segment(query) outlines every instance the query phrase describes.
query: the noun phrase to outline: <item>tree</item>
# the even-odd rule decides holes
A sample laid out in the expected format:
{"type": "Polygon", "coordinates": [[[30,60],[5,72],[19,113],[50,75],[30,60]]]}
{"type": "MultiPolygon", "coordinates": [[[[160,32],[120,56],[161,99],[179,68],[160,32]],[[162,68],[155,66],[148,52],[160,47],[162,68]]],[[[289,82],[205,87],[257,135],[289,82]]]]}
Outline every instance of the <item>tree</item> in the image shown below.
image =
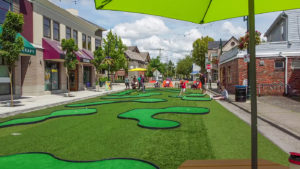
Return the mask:
{"type": "Polygon", "coordinates": [[[127,65],[127,60],[124,53],[126,49],[126,46],[123,44],[122,39],[115,34],[112,33],[112,31],[109,31],[105,39],[104,38],[104,43],[103,48],[105,56],[103,63],[103,68],[106,70],[114,72],[119,70],[123,68],[126,71],[128,69],[127,65]]]}
{"type": "Polygon", "coordinates": [[[173,77],[175,74],[175,64],[170,60],[166,65],[166,72],[165,73],[166,77],[173,77]]]}
{"type": "Polygon", "coordinates": [[[96,78],[98,82],[99,76],[100,73],[101,75],[102,70],[105,70],[105,65],[103,63],[105,58],[105,54],[102,48],[103,47],[98,47],[98,49],[94,51],[94,58],[95,59],[91,60],[91,62],[95,67],[97,75],[97,78],[96,78]]]}
{"type": "Polygon", "coordinates": [[[163,74],[165,71],[164,65],[160,62],[160,56],[156,56],[158,57],[151,59],[149,64],[147,68],[147,73],[145,74],[149,77],[152,77],[153,76],[153,72],[156,70],[157,70],[161,73],[163,74]]]}
{"type": "Polygon", "coordinates": [[[179,60],[179,62],[177,64],[176,70],[177,74],[181,75],[187,78],[189,77],[191,72],[192,72],[193,62],[193,61],[192,57],[187,55],[184,59],[179,60]]]}
{"type": "Polygon", "coordinates": [[[13,101],[13,88],[12,77],[12,73],[15,67],[15,63],[18,59],[20,53],[23,48],[24,44],[23,39],[20,37],[16,38],[16,35],[21,32],[22,32],[22,27],[24,23],[23,15],[14,13],[14,12],[9,11],[6,16],[6,18],[2,26],[2,33],[0,36],[0,46],[1,44],[0,56],[4,58],[5,63],[8,65],[10,82],[11,100],[11,106],[14,106],[13,101]]]}
{"type": "Polygon", "coordinates": [[[201,72],[204,73],[205,69],[205,56],[207,52],[208,54],[208,42],[213,41],[214,41],[214,39],[210,37],[206,36],[207,37],[202,37],[194,41],[193,46],[192,57],[195,63],[196,64],[201,67],[201,72]]]}
{"type": "Polygon", "coordinates": [[[64,67],[66,68],[66,72],[68,84],[68,96],[70,96],[70,87],[69,74],[71,70],[75,70],[76,69],[76,65],[78,62],[77,57],[75,53],[77,50],[78,52],[78,47],[75,43],[74,39],[67,39],[69,40],[63,39],[61,45],[64,52],[65,50],[65,56],[64,67]]]}

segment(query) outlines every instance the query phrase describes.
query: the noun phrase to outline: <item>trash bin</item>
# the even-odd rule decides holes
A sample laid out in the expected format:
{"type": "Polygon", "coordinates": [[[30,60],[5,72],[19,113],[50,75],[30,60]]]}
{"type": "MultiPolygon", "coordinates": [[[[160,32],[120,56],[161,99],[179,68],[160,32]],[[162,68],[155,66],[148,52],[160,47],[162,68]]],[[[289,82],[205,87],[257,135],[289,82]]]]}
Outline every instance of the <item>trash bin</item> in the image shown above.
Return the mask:
{"type": "Polygon", "coordinates": [[[238,102],[246,102],[247,98],[247,89],[246,91],[247,86],[237,85],[235,87],[235,101],[238,102]]]}
{"type": "Polygon", "coordinates": [[[290,169],[300,169],[300,153],[291,152],[290,155],[289,159],[290,165],[290,169]]]}

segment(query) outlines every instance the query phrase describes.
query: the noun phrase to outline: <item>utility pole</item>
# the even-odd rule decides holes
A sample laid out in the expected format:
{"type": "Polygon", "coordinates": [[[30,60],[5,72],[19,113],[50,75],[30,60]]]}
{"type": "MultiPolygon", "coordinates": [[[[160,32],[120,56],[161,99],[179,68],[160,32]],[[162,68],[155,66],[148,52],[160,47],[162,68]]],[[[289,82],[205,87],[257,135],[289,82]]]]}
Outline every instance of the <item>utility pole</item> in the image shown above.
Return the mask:
{"type": "MultiPolygon", "coordinates": [[[[247,99],[250,99],[250,80],[249,76],[250,78],[249,70],[249,66],[250,64],[248,60],[247,61],[247,92],[246,96],[247,94],[247,99]]],[[[243,21],[247,23],[247,32],[249,32],[249,23],[248,16],[244,16],[243,19],[243,21]]],[[[248,44],[247,51],[247,57],[248,57],[250,52],[249,51],[249,46],[248,44]]]]}

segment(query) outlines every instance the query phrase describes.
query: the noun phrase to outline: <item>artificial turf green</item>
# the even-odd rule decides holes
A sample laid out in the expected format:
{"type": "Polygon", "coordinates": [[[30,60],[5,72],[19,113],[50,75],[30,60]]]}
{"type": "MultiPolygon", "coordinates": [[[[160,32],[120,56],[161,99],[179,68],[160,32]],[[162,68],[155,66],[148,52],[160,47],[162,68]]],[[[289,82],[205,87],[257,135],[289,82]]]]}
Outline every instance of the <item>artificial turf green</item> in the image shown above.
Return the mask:
{"type": "Polygon", "coordinates": [[[111,159],[98,161],[86,162],[74,162],[59,160],[48,154],[42,153],[28,153],[24,154],[20,154],[5,156],[0,157],[1,169],[84,169],[82,168],[89,169],[157,169],[157,167],[153,165],[146,162],[133,159],[111,159]]]}
{"type": "Polygon", "coordinates": [[[117,93],[107,95],[109,96],[122,96],[127,95],[133,92],[133,90],[127,90],[117,93]]]}
{"type": "Polygon", "coordinates": [[[97,110],[95,109],[73,109],[71,110],[62,110],[56,111],[48,115],[46,115],[34,117],[23,118],[10,120],[3,122],[0,123],[0,127],[5,127],[14,125],[29,124],[39,122],[52,118],[64,117],[69,116],[87,115],[92,114],[97,112],[97,110]]]}
{"type": "Polygon", "coordinates": [[[204,114],[209,113],[209,109],[207,108],[193,107],[167,107],[169,108],[151,109],[136,109],[126,112],[123,113],[117,116],[120,118],[129,119],[134,119],[139,121],[138,125],[145,128],[156,129],[164,129],[175,128],[180,126],[180,123],[175,121],[163,119],[157,119],[152,116],[154,116],[158,114],[167,113],[191,114],[204,114]]]}
{"type": "Polygon", "coordinates": [[[144,99],[130,100],[114,101],[101,101],[97,102],[85,103],[74,104],[66,105],[66,107],[82,107],[91,106],[107,104],[119,103],[128,102],[146,103],[153,103],[164,102],[168,100],[163,99],[159,99],[151,98],[149,99],[144,99]]]}
{"type": "Polygon", "coordinates": [[[183,95],[182,100],[193,101],[211,101],[211,98],[207,97],[194,97],[184,96],[183,95]]]}
{"type": "Polygon", "coordinates": [[[191,97],[202,97],[206,96],[206,94],[194,93],[193,94],[189,94],[186,96],[191,97]]]}
{"type": "Polygon", "coordinates": [[[161,93],[141,93],[137,95],[128,95],[122,96],[108,97],[103,97],[100,99],[118,99],[131,98],[135,98],[148,97],[156,95],[161,95],[161,93]]]}
{"type": "MultiPolygon", "coordinates": [[[[98,113],[86,116],[73,116],[48,120],[42,123],[37,123],[30,125],[24,125],[2,128],[0,128],[0,155],[7,155],[26,152],[48,152],[62,159],[78,161],[98,160],[110,158],[119,158],[126,157],[145,160],[153,163],[162,169],[177,169],[184,161],[189,160],[226,159],[251,159],[251,130],[250,126],[223,107],[214,100],[206,102],[192,101],[186,101],[176,98],[171,98],[167,96],[171,93],[162,91],[162,95],[155,96],[155,98],[165,99],[169,102],[151,103],[141,103],[129,102],[114,104],[108,104],[100,106],[93,106],[90,108],[96,108],[98,113]],[[117,116],[121,113],[134,109],[177,107],[179,106],[185,107],[206,107],[210,109],[210,113],[206,115],[189,115],[168,113],[155,116],[155,118],[177,121],[181,123],[181,127],[170,130],[147,130],[143,128],[137,127],[137,122],[133,120],[118,119],[117,116]],[[20,133],[21,135],[12,135],[12,133],[20,133]]],[[[288,154],[284,152],[269,140],[260,134],[258,134],[258,158],[268,160],[288,166],[288,154]]],[[[0,119],[0,122],[18,118],[33,117],[47,115],[57,110],[66,109],[63,105],[0,119]]],[[[95,102],[99,101],[99,97],[77,102],[76,103],[82,103],[95,102]]],[[[194,90],[186,90],[190,93],[194,90]]]]}

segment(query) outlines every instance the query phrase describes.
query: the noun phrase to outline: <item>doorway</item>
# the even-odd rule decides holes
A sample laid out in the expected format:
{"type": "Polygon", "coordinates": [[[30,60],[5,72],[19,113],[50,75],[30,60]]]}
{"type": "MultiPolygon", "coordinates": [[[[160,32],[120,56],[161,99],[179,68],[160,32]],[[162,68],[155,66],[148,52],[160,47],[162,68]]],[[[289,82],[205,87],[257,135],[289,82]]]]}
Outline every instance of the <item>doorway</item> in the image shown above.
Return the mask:
{"type": "Polygon", "coordinates": [[[69,77],[70,87],[70,91],[78,91],[78,71],[77,66],[75,70],[73,70],[69,71],[69,77]]]}

